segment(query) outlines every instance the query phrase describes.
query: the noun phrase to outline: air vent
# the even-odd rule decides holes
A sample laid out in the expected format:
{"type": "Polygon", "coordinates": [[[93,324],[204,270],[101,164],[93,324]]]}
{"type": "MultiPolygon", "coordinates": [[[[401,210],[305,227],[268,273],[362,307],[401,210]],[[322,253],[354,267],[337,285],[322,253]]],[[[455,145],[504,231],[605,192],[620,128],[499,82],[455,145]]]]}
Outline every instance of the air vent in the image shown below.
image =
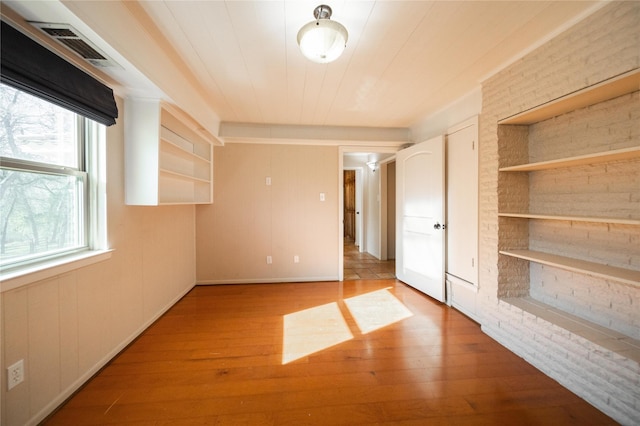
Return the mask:
{"type": "Polygon", "coordinates": [[[49,36],[68,48],[85,60],[94,66],[103,68],[114,67],[120,67],[117,63],[110,58],[102,51],[74,28],[70,25],[66,24],[60,24],[37,22],[29,22],[34,26],[41,30],[49,36]]]}

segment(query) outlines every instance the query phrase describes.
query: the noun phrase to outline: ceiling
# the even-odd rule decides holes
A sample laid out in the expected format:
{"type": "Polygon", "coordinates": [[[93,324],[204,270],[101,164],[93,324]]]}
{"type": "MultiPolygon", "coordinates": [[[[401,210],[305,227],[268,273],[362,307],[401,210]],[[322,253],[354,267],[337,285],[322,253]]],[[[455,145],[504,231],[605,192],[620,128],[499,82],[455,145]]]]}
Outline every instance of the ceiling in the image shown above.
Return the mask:
{"type": "Polygon", "coordinates": [[[192,111],[207,109],[218,123],[250,123],[258,125],[373,127],[380,128],[410,128],[477,89],[483,80],[540,44],[597,9],[601,2],[561,1],[373,1],[326,0],[333,10],[332,19],[344,24],[349,33],[346,51],[337,61],[325,65],[313,63],[303,57],[296,43],[297,30],[313,18],[313,10],[320,0],[272,1],[132,1],[3,2],[28,20],[52,21],[69,20],[113,56],[123,69],[102,71],[133,92],[146,84],[140,80],[146,78],[170,98],[186,103],[186,93],[200,97],[202,107],[191,106],[192,111]],[[159,54],[145,55],[147,48],[138,41],[144,39],[159,54]],[[169,86],[183,80],[185,89],[179,92],[169,86]],[[171,70],[173,77],[158,77],[159,69],[171,70]]]}

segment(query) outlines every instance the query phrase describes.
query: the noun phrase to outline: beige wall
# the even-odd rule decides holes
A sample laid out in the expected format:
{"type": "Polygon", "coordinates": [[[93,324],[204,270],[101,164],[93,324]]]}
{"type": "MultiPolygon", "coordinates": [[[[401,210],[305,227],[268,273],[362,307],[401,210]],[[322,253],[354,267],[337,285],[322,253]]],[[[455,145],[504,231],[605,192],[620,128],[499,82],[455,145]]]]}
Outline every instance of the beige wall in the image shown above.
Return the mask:
{"type": "Polygon", "coordinates": [[[247,144],[228,144],[223,147],[216,147],[214,157],[214,204],[201,205],[196,208],[197,236],[197,283],[275,282],[284,281],[334,280],[338,275],[338,147],[247,144]],[[266,256],[272,256],[273,264],[267,265],[266,256]],[[325,201],[320,201],[320,193],[325,193],[325,201]],[[299,256],[299,263],[294,263],[293,256],[299,256]],[[266,184],[266,177],[271,177],[271,185],[266,184]]]}
{"type": "MultiPolygon", "coordinates": [[[[20,359],[24,359],[26,380],[8,392],[2,382],[2,426],[21,425],[36,422],[57,406],[72,392],[195,284],[195,215],[193,206],[161,207],[132,207],[124,205],[123,125],[121,117],[118,123],[107,129],[108,241],[114,252],[109,260],[2,293],[2,370],[20,359]]],[[[118,100],[120,116],[124,117],[123,102],[118,100]]]]}

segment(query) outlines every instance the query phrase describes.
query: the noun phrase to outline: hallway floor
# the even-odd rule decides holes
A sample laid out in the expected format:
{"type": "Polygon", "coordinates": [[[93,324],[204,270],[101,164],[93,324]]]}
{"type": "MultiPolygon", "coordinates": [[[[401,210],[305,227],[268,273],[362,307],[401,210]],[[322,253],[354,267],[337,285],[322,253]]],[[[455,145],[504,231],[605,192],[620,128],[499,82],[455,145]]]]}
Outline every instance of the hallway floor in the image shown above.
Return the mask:
{"type": "Polygon", "coordinates": [[[395,278],[395,260],[380,261],[370,254],[362,251],[362,254],[352,240],[344,239],[344,280],[371,279],[386,279],[395,278]]]}

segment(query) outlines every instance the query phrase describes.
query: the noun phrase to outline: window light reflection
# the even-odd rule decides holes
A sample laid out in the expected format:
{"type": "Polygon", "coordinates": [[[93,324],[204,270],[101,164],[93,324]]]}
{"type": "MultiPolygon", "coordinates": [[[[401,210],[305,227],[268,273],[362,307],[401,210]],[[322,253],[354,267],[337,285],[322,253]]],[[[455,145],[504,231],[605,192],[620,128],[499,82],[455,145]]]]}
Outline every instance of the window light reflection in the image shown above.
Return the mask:
{"type": "MultiPolygon", "coordinates": [[[[333,302],[285,315],[283,329],[283,365],[352,339],[353,335],[337,303],[333,302]]],[[[390,292],[388,287],[380,290],[344,299],[344,303],[355,321],[361,334],[366,334],[413,316],[412,312],[390,292]]]]}
{"type": "Polygon", "coordinates": [[[362,334],[366,334],[391,324],[395,323],[412,316],[412,312],[387,289],[380,290],[346,299],[344,301],[357,324],[362,334]]]}
{"type": "Polygon", "coordinates": [[[284,316],[283,357],[283,365],[353,338],[348,326],[336,302],[327,304],[288,314],[284,316]]]}

